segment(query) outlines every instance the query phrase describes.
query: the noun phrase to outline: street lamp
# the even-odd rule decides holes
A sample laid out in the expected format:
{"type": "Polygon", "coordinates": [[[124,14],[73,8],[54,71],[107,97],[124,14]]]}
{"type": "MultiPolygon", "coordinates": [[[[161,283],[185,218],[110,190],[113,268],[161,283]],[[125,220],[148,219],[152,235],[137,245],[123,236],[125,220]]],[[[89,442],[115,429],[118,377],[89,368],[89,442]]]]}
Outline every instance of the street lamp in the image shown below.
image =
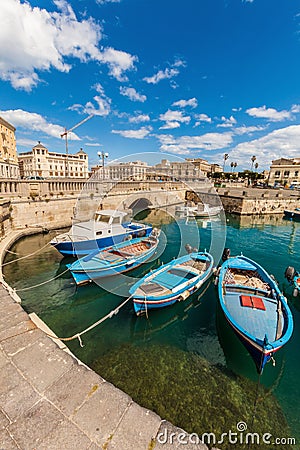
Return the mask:
{"type": "Polygon", "coordinates": [[[253,170],[253,165],[256,160],[256,156],[254,154],[251,158],[251,173],[253,170]]]}
{"type": "Polygon", "coordinates": [[[102,179],[104,179],[104,164],[105,158],[108,158],[109,154],[105,152],[101,151],[99,151],[98,153],[97,151],[98,157],[102,159],[102,179]]]}
{"type": "Polygon", "coordinates": [[[229,157],[229,154],[225,153],[224,156],[223,173],[224,171],[225,173],[225,167],[226,161],[229,157]]]}

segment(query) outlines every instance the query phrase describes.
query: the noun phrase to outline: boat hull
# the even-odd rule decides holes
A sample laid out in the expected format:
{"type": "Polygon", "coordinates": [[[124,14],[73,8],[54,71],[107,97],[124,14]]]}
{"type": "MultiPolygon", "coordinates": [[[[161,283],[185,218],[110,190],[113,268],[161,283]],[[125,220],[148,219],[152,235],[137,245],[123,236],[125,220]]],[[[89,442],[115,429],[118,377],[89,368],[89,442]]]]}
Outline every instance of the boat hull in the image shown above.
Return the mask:
{"type": "Polygon", "coordinates": [[[243,344],[249,352],[256,366],[258,373],[262,373],[265,365],[280,348],[290,339],[293,329],[293,321],[291,313],[284,297],[274,281],[261,266],[248,258],[241,256],[235,258],[231,258],[223,263],[220,271],[218,285],[219,299],[222,310],[227,321],[243,344]],[[259,276],[262,283],[264,283],[264,288],[255,286],[251,283],[247,285],[239,281],[237,285],[234,276],[234,270],[237,271],[237,279],[241,280],[246,272],[253,283],[254,277],[259,276]],[[278,333],[279,322],[281,329],[280,335],[278,333]],[[269,288],[268,292],[263,289],[269,288]]]}
{"type": "MultiPolygon", "coordinates": [[[[179,301],[185,300],[202,286],[208,279],[211,276],[213,268],[213,260],[212,256],[206,253],[195,253],[173,260],[172,262],[164,265],[157,269],[151,274],[146,276],[130,288],[130,293],[133,297],[133,304],[135,312],[138,316],[145,313],[152,309],[158,309],[170,306],[179,301]],[[185,262],[193,257],[198,261],[204,262],[209,264],[205,272],[200,273],[194,277],[192,281],[182,281],[177,285],[174,286],[169,293],[160,295],[147,295],[143,296],[137,293],[138,289],[145,284],[151,283],[153,279],[154,284],[162,274],[177,267],[181,262],[185,262]]],[[[188,273],[190,269],[186,269],[188,273]]]]}
{"type": "Polygon", "coordinates": [[[148,242],[151,242],[151,246],[141,254],[137,255],[128,256],[120,261],[113,263],[109,263],[105,262],[105,255],[109,255],[111,251],[120,252],[126,247],[132,249],[135,245],[139,245],[146,238],[138,238],[131,241],[112,246],[105,249],[93,257],[93,255],[77,260],[75,263],[67,265],[77,285],[83,285],[98,279],[115,276],[134,269],[147,261],[155,254],[159,240],[157,239],[151,241],[151,236],[148,242]],[[100,253],[104,259],[102,261],[97,258],[100,253]]]}
{"type": "Polygon", "coordinates": [[[144,237],[149,236],[152,230],[152,226],[147,226],[141,229],[124,231],[124,233],[107,237],[99,238],[94,240],[70,241],[72,240],[61,242],[50,242],[63,256],[83,256],[87,255],[92,252],[103,249],[112,245],[118,244],[122,242],[127,239],[137,238],[141,232],[144,232],[144,237]]]}
{"type": "Polygon", "coordinates": [[[284,213],[284,217],[287,219],[298,221],[300,221],[300,211],[285,210],[284,213]]]}
{"type": "Polygon", "coordinates": [[[164,308],[172,305],[177,302],[185,300],[191,295],[199,289],[206,280],[208,277],[197,287],[195,287],[189,290],[188,295],[186,295],[184,299],[181,295],[176,295],[169,298],[152,301],[150,300],[146,300],[146,303],[144,300],[140,299],[133,299],[133,303],[135,312],[137,315],[141,315],[146,313],[148,310],[164,308]]]}

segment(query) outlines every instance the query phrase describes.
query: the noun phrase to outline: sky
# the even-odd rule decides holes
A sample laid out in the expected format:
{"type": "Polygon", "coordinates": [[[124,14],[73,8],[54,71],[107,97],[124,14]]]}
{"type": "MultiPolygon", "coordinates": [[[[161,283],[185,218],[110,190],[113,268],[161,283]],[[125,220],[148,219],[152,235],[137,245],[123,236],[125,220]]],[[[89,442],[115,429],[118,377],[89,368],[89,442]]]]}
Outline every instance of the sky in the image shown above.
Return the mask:
{"type": "Polygon", "coordinates": [[[124,0],[1,0],[0,19],[0,115],[15,126],[18,152],[29,151],[39,140],[51,151],[65,152],[65,141],[60,137],[65,128],[69,130],[89,116],[93,116],[69,133],[69,153],[77,152],[81,147],[87,152],[91,165],[99,163],[98,151],[109,152],[109,161],[131,154],[155,152],[164,157],[201,158],[223,165],[224,154],[228,152],[227,168],[233,162],[237,162],[239,170],[251,168],[251,158],[254,154],[260,170],[268,169],[272,160],[282,157],[300,157],[300,1],[270,0],[124,0]]]}

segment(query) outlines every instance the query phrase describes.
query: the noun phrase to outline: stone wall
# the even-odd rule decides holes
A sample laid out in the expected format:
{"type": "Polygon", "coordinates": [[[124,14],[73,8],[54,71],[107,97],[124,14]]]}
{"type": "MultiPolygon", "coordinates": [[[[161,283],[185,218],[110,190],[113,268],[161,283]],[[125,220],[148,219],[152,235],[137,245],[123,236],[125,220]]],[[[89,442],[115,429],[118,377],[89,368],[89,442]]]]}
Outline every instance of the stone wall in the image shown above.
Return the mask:
{"type": "Polygon", "coordinates": [[[12,209],[10,201],[1,201],[0,204],[0,238],[4,237],[11,229],[12,228],[11,213],[11,209],[12,209]]]}

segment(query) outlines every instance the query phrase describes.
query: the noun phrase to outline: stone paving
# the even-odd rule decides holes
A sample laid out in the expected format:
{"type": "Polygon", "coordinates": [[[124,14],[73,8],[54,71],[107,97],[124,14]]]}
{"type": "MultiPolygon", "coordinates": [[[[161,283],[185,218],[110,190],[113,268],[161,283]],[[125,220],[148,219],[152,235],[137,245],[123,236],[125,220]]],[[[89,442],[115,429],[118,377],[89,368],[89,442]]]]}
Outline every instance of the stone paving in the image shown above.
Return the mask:
{"type": "Polygon", "coordinates": [[[167,450],[181,448],[185,450],[207,450],[207,445],[181,445],[175,437],[184,431],[175,427],[152,412],[138,405],[127,395],[103,379],[75,358],[64,345],[59,345],[38,328],[23,309],[15,300],[12,290],[1,280],[0,289],[0,450],[20,449],[25,450],[94,450],[99,448],[105,450],[167,450]],[[159,434],[174,433],[174,443],[163,443],[164,438],[158,439],[159,434]]]}

